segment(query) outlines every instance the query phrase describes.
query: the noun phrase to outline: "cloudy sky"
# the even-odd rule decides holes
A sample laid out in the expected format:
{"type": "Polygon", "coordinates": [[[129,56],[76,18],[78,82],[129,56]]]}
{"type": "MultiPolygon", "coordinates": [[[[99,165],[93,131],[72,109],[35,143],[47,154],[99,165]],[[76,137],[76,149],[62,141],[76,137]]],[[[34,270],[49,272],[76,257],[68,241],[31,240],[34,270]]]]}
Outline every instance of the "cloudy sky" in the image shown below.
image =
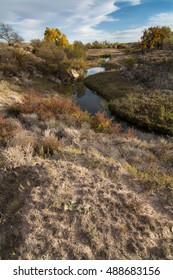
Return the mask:
{"type": "Polygon", "coordinates": [[[144,29],[150,26],[170,26],[173,31],[173,0],[88,0],[7,0],[1,0],[0,21],[6,23],[11,24],[15,30],[27,41],[36,38],[42,39],[43,37],[46,26],[50,27],[59,28],[62,32],[66,34],[70,42],[76,40],[80,40],[85,43],[97,40],[100,41],[106,40],[112,42],[129,42],[138,41],[140,38],[144,29]]]}

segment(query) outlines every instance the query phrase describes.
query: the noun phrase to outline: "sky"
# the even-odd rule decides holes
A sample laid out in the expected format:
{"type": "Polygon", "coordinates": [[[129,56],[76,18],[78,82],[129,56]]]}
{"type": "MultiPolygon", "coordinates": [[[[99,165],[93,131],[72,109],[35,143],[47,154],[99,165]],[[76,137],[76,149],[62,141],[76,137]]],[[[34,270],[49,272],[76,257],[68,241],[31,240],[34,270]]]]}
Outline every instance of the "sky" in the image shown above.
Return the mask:
{"type": "Polygon", "coordinates": [[[110,42],[135,42],[139,41],[143,30],[151,26],[169,26],[173,31],[173,0],[88,0],[20,0],[1,0],[0,18],[0,22],[11,24],[14,30],[20,34],[26,42],[35,39],[43,39],[44,33],[46,27],[54,28],[58,28],[61,32],[66,34],[68,39],[71,43],[75,40],[79,40],[85,43],[89,42],[106,40],[110,42]]]}

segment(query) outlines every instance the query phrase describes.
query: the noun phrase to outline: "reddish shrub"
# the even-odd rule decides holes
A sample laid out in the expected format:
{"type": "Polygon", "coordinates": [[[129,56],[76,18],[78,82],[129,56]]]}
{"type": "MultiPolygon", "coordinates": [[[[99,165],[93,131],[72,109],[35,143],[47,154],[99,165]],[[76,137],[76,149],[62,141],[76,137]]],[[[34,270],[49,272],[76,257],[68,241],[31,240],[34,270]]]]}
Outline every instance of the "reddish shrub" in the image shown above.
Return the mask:
{"type": "Polygon", "coordinates": [[[6,123],[6,122],[3,116],[1,114],[0,117],[0,141],[3,141],[9,138],[14,136],[16,132],[16,130],[12,125],[12,123],[6,123]]]}
{"type": "Polygon", "coordinates": [[[114,133],[119,133],[122,129],[122,128],[120,123],[115,123],[113,124],[112,124],[111,128],[111,132],[114,133]]]}
{"type": "Polygon", "coordinates": [[[97,132],[111,132],[112,119],[106,117],[104,113],[101,113],[100,112],[96,113],[91,119],[91,123],[90,121],[91,127],[91,128],[95,130],[97,132]]]}
{"type": "Polygon", "coordinates": [[[22,113],[24,114],[35,113],[39,116],[40,119],[45,120],[49,119],[53,117],[57,117],[58,114],[69,115],[71,116],[78,121],[83,121],[88,119],[88,115],[86,112],[82,112],[79,107],[74,103],[72,99],[68,98],[58,97],[44,97],[40,96],[34,92],[29,92],[24,98],[23,103],[16,103],[12,105],[9,109],[9,112],[16,116],[22,113]]]}
{"type": "Polygon", "coordinates": [[[133,128],[129,128],[126,134],[127,139],[128,138],[132,138],[133,139],[137,138],[137,134],[136,136],[135,131],[133,128]]]}

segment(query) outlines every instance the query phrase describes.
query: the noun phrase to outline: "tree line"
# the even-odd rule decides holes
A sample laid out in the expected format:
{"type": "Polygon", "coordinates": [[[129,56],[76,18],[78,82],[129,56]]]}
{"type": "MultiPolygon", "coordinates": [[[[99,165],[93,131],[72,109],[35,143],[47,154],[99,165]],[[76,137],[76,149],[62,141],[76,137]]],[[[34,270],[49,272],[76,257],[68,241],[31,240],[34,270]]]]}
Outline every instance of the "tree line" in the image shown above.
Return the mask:
{"type": "MultiPolygon", "coordinates": [[[[126,48],[126,43],[117,43],[119,42],[111,43],[107,41],[100,42],[98,41],[91,42],[93,43],[88,43],[84,45],[81,41],[76,41],[72,44],[70,44],[65,34],[64,34],[57,28],[52,28],[46,27],[44,34],[43,42],[50,42],[60,47],[67,47],[71,48],[75,47],[79,50],[90,49],[113,48],[126,48]]],[[[156,26],[154,27],[150,27],[144,30],[140,41],[138,44],[143,51],[149,51],[152,49],[163,49],[164,45],[167,43],[173,44],[173,33],[169,27],[165,26],[162,27],[156,26]]],[[[18,33],[14,31],[12,26],[1,22],[0,25],[0,39],[4,40],[10,45],[24,41],[22,37],[18,33]]]]}

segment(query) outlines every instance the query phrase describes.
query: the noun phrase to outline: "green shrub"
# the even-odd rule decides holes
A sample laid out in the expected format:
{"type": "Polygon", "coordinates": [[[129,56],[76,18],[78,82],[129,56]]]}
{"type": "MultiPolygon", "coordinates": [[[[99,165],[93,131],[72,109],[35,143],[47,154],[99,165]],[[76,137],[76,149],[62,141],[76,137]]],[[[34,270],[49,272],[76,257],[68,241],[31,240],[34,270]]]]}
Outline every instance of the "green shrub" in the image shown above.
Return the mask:
{"type": "Polygon", "coordinates": [[[136,63],[136,59],[132,57],[128,57],[130,58],[125,58],[123,61],[123,63],[127,70],[129,70],[133,69],[136,63]]]}

